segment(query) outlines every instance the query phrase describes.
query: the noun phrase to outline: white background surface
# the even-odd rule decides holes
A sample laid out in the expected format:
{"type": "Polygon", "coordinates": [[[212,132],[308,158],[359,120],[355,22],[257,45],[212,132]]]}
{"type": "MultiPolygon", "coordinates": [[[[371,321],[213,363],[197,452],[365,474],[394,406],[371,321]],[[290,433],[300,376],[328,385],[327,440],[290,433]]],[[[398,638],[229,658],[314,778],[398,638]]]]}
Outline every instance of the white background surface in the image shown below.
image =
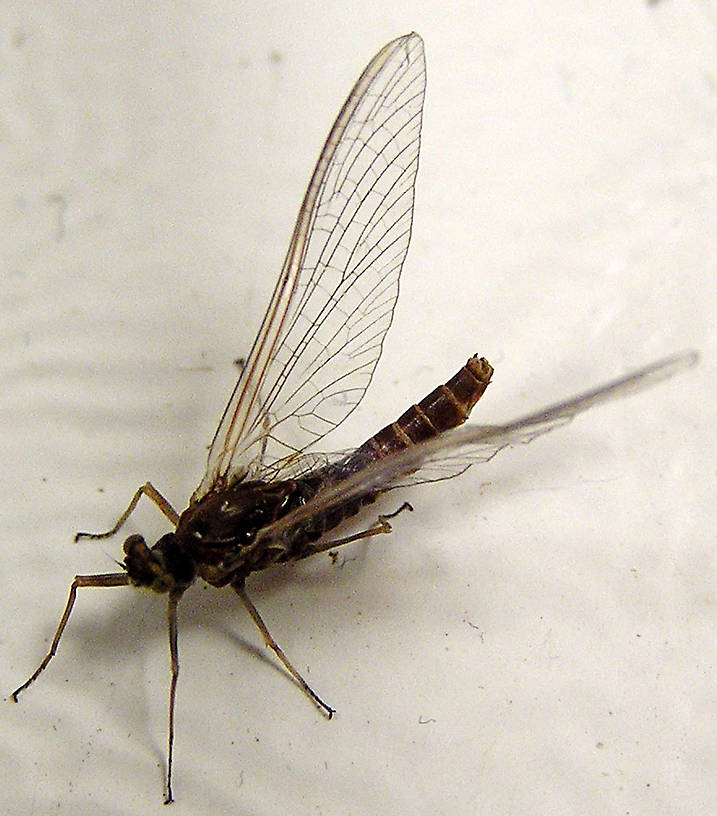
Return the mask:
{"type": "MultiPolygon", "coordinates": [[[[252,594],[279,642],[339,714],[328,724],[258,648],[261,639],[231,594],[194,586],[182,604],[174,814],[258,814],[704,814],[715,811],[714,282],[717,265],[717,11],[711,2],[441,4],[374,3],[44,3],[41,10],[4,3],[1,51],[0,457],[4,498],[0,505],[0,685],[8,696],[44,655],[74,574],[112,571],[122,540],[71,545],[74,530],[106,527],[148,477],[180,508],[201,476],[205,450],[235,376],[231,360],[247,351],[280,266],[297,208],[324,135],[360,70],[385,41],[415,28],[426,39],[428,85],[413,237],[395,321],[374,383],[345,442],[360,442],[480,352],[497,367],[493,385],[475,413],[481,422],[502,421],[685,347],[703,351],[701,367],[658,389],[586,415],[570,426],[445,485],[412,492],[416,513],[398,518],[394,536],[349,551],[342,569],[321,558],[255,579],[252,594]]],[[[83,592],[53,665],[18,705],[0,705],[0,770],[4,814],[160,813],[168,673],[163,600],[129,589],[83,592]]],[[[166,530],[154,509],[142,508],[130,527],[154,538],[166,530]]]]}

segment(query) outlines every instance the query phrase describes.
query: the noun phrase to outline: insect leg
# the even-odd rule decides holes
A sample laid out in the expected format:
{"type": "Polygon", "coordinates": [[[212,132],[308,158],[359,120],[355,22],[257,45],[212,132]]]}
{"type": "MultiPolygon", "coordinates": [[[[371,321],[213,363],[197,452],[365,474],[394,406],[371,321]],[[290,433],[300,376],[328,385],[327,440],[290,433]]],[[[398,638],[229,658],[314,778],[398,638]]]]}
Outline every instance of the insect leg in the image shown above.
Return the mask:
{"type": "Polygon", "coordinates": [[[48,653],[39,666],[29,679],[13,692],[11,696],[14,702],[18,702],[18,695],[30,686],[47,666],[55,654],[76,599],[77,589],[81,587],[106,587],[125,586],[130,584],[130,577],[125,573],[112,573],[108,574],[84,575],[75,576],[70,589],[69,597],[48,653]]]}
{"type": "Polygon", "coordinates": [[[262,634],[266,644],[275,654],[306,695],[331,718],[335,710],[326,703],[312,690],[308,684],[293,666],[268,630],[258,611],[247,595],[243,580],[241,582],[233,583],[232,586],[239,596],[254,622],[262,634]]]}
{"type": "Polygon", "coordinates": [[[381,534],[388,534],[392,532],[392,527],[388,520],[394,518],[405,510],[413,511],[413,507],[408,502],[404,502],[397,510],[392,513],[379,515],[376,523],[371,527],[367,529],[346,537],[325,542],[321,542],[306,555],[311,555],[335,548],[344,544],[381,534]]]}
{"type": "Polygon", "coordinates": [[[96,533],[78,532],[75,536],[75,542],[85,538],[94,539],[102,539],[110,537],[117,533],[134,510],[138,503],[142,495],[146,495],[160,510],[169,520],[172,524],[176,526],[179,519],[179,515],[169,503],[149,481],[138,488],[128,506],[115,525],[108,531],[101,533],[96,533]]]}
{"type": "Polygon", "coordinates": [[[177,632],[177,606],[182,593],[169,593],[168,608],[168,630],[171,665],[171,673],[169,706],[167,773],[166,786],[164,804],[168,804],[173,801],[172,786],[173,751],[174,737],[174,722],[176,691],[179,671],[177,632]]]}

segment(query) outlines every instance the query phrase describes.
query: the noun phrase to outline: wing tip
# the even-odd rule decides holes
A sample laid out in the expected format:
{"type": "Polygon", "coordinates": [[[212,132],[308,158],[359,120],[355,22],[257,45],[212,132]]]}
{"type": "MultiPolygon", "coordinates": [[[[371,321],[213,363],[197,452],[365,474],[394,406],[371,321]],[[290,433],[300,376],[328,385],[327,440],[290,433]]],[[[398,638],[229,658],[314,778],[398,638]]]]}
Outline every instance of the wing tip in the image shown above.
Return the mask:
{"type": "Polygon", "coordinates": [[[693,367],[698,364],[701,358],[700,352],[695,349],[687,349],[661,359],[646,367],[641,371],[646,375],[654,375],[657,379],[667,378],[693,367]]]}

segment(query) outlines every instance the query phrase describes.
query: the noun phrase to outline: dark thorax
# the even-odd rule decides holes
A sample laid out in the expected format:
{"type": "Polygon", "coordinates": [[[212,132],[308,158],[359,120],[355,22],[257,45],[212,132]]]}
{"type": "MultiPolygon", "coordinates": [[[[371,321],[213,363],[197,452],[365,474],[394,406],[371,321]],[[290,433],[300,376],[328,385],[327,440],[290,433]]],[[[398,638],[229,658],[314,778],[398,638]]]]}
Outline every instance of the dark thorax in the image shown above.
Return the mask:
{"type": "Polygon", "coordinates": [[[220,586],[276,563],[298,557],[298,553],[289,557],[286,544],[273,553],[270,548],[253,546],[258,531],[281,518],[313,497],[318,487],[314,479],[276,481],[270,483],[258,481],[238,482],[231,486],[209,494],[196,503],[189,506],[181,515],[175,535],[182,549],[196,562],[199,576],[213,585],[220,586]]]}

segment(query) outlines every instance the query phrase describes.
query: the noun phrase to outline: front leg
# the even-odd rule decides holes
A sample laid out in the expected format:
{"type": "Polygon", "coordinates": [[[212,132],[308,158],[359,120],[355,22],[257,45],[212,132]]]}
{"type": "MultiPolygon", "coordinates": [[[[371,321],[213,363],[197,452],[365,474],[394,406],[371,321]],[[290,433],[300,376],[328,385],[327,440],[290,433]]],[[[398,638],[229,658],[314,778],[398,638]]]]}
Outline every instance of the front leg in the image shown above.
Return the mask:
{"type": "Polygon", "coordinates": [[[46,667],[54,656],[74,605],[78,589],[84,587],[107,587],[126,586],[130,584],[130,577],[124,573],[118,573],[87,575],[77,575],[72,582],[68,599],[59,624],[47,654],[30,678],[13,692],[11,696],[14,702],[18,702],[18,696],[32,684],[46,667]]]}
{"type": "Polygon", "coordinates": [[[136,507],[142,495],[146,495],[160,510],[176,528],[179,520],[179,515],[169,503],[149,481],[138,488],[124,513],[120,517],[115,525],[108,531],[101,533],[94,533],[80,532],[76,533],[75,538],[76,542],[82,539],[103,539],[108,538],[116,534],[122,527],[136,507]]]}

